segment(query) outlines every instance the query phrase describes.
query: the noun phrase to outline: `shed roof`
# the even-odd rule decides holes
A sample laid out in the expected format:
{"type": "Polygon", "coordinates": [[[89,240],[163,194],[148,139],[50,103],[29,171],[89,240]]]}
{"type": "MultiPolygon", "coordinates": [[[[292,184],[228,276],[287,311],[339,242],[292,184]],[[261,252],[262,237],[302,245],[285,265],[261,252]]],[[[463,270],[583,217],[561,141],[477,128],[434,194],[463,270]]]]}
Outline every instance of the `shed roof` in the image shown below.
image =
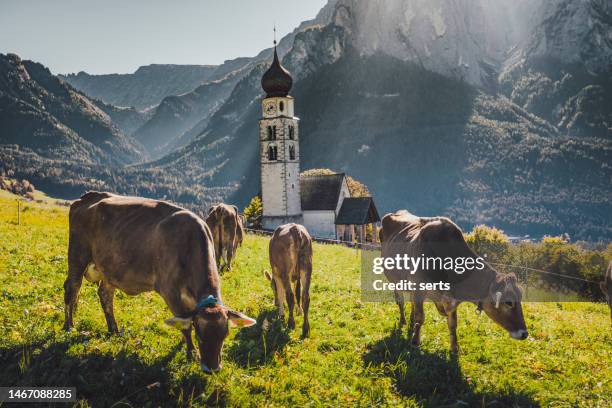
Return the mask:
{"type": "Polygon", "coordinates": [[[335,224],[346,225],[362,225],[380,221],[380,218],[376,208],[372,197],[358,197],[354,198],[346,198],[344,199],[340,210],[336,219],[335,224]]]}
{"type": "Polygon", "coordinates": [[[346,176],[343,172],[338,174],[310,176],[300,176],[301,204],[302,210],[308,211],[317,210],[331,210],[335,211],[337,207],[343,181],[346,176]]]}

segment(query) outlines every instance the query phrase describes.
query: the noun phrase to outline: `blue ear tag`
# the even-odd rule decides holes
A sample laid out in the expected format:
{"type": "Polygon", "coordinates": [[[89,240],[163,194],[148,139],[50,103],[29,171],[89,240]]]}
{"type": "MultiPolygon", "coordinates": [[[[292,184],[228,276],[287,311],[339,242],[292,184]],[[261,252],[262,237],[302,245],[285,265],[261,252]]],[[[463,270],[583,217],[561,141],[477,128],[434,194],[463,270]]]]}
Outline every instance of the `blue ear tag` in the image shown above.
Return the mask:
{"type": "Polygon", "coordinates": [[[196,308],[198,310],[200,310],[206,307],[211,306],[218,305],[223,306],[222,302],[212,295],[207,296],[209,297],[203,298],[197,303],[196,308]]]}

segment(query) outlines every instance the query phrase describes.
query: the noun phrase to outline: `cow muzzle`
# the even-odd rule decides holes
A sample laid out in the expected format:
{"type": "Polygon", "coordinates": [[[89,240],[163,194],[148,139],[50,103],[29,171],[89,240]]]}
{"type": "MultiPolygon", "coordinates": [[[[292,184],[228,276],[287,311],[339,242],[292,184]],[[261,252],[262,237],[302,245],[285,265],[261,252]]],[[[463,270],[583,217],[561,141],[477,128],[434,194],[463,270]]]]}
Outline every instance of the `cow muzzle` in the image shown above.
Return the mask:
{"type": "Polygon", "coordinates": [[[207,374],[211,374],[219,372],[221,368],[221,365],[220,365],[216,368],[212,369],[208,367],[205,363],[201,362],[200,366],[201,370],[207,374]]]}
{"type": "Polygon", "coordinates": [[[523,340],[527,339],[528,335],[528,331],[524,329],[519,329],[521,330],[511,331],[509,332],[510,336],[514,339],[519,340],[523,340]]]}

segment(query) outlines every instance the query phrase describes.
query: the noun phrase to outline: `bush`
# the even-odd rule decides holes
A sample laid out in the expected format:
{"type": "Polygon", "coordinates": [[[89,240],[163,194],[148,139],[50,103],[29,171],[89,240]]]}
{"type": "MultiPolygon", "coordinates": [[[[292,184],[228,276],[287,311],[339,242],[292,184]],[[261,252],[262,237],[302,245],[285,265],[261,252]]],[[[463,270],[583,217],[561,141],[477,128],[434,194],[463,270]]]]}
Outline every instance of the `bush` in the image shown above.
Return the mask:
{"type": "Polygon", "coordinates": [[[502,230],[480,224],[465,236],[466,242],[480,256],[487,255],[486,259],[491,262],[501,264],[493,266],[502,273],[513,272],[520,278],[521,282],[556,292],[574,292],[584,297],[594,300],[599,300],[603,297],[598,288],[598,282],[603,279],[608,262],[612,259],[612,244],[595,249],[588,249],[576,243],[570,243],[568,235],[554,236],[545,236],[539,243],[527,242],[511,244],[502,230]],[[526,268],[535,269],[551,273],[541,273],[526,268]]]}
{"type": "Polygon", "coordinates": [[[507,260],[510,244],[508,238],[503,231],[496,228],[483,225],[479,225],[474,227],[472,231],[465,236],[466,241],[472,250],[473,250],[480,256],[486,257],[487,260],[491,262],[503,262],[507,260]]]}

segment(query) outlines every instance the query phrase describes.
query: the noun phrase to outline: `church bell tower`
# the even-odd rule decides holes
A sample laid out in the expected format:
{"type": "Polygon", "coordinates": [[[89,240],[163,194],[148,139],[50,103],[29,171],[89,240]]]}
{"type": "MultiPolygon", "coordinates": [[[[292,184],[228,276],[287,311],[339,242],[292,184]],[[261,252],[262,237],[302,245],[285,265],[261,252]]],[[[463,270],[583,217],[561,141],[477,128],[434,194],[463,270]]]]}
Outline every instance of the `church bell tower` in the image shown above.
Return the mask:
{"type": "Polygon", "coordinates": [[[262,77],[261,84],[266,95],[262,102],[262,117],[259,122],[260,157],[263,212],[262,224],[265,229],[274,229],[280,225],[291,222],[303,223],[300,196],[299,136],[298,125],[299,119],[294,116],[294,99],[289,94],[292,84],[292,78],[289,72],[281,65],[277,53],[275,40],[273,62],[262,77]]]}

